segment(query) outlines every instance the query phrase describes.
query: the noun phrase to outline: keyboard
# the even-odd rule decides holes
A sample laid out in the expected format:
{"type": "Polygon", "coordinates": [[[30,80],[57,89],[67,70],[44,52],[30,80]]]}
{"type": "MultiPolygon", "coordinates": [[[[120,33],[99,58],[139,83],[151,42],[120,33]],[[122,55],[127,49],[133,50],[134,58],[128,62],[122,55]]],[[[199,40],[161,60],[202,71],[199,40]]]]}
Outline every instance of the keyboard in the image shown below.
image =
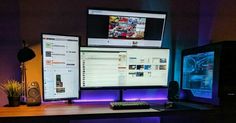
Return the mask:
{"type": "Polygon", "coordinates": [[[113,110],[128,109],[146,109],[150,108],[150,104],[146,103],[148,102],[139,101],[137,102],[112,102],[111,101],[110,106],[113,110]]]}

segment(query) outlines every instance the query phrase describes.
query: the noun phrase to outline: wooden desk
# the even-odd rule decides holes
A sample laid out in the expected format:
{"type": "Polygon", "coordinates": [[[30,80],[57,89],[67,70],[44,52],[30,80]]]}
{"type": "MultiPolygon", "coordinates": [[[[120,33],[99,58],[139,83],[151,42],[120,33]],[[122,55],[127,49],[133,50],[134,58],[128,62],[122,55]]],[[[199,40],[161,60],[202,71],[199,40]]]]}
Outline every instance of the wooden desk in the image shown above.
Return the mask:
{"type": "MultiPolygon", "coordinates": [[[[30,122],[37,123],[45,123],[47,122],[52,123],[56,123],[63,122],[68,123],[72,120],[97,119],[116,118],[122,118],[143,117],[159,117],[164,117],[172,115],[176,115],[176,111],[166,111],[160,110],[162,111],[151,109],[146,109],[124,110],[113,110],[109,108],[109,104],[107,103],[95,103],[97,104],[91,103],[68,104],[60,103],[49,103],[47,104],[42,104],[41,106],[29,107],[25,105],[17,107],[1,107],[0,110],[0,123],[4,123],[6,122],[13,123],[17,122],[22,123],[30,122]]],[[[179,115],[184,115],[189,114],[189,111],[182,111],[177,113],[179,115]]],[[[196,116],[199,116],[199,111],[196,116]]]]}
{"type": "Polygon", "coordinates": [[[53,103],[49,103],[47,104],[43,104],[40,106],[29,107],[25,105],[24,105],[17,107],[1,107],[0,110],[0,122],[13,122],[20,121],[25,122],[30,121],[30,122],[34,121],[34,123],[38,122],[47,121],[51,121],[56,122],[54,121],[63,122],[69,122],[70,120],[83,119],[104,118],[110,118],[115,117],[113,118],[122,117],[134,117],[153,116],[159,111],[152,109],[146,109],[124,110],[113,110],[109,108],[109,104],[89,104],[91,103],[83,104],[75,104],[53,103]],[[39,119],[41,120],[36,120],[39,119]]]}

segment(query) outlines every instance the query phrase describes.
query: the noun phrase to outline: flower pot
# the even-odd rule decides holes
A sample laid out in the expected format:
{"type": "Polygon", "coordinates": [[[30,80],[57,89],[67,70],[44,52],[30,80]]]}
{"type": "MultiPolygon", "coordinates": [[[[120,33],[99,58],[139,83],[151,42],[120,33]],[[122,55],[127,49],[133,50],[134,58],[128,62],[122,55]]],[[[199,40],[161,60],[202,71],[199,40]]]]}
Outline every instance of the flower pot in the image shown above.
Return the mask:
{"type": "Polygon", "coordinates": [[[11,107],[15,107],[20,105],[20,97],[8,97],[9,105],[11,107]]]}

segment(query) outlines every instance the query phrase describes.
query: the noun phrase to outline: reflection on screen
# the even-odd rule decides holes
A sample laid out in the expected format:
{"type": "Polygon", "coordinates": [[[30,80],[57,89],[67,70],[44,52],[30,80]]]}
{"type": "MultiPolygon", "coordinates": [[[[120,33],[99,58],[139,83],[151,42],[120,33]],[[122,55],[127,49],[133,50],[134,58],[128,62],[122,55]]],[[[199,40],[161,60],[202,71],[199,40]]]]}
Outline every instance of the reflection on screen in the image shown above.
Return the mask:
{"type": "Polygon", "coordinates": [[[182,77],[183,89],[187,89],[191,91],[194,96],[199,97],[207,98],[211,99],[212,97],[212,90],[213,78],[214,60],[214,53],[212,50],[211,52],[207,52],[194,54],[184,56],[183,59],[183,73],[182,77]]]}
{"type": "Polygon", "coordinates": [[[167,86],[168,78],[168,73],[169,49],[148,49],[126,48],[105,48],[85,47],[81,47],[80,52],[80,56],[81,56],[80,60],[81,82],[81,88],[98,87],[117,87],[150,86],[167,86]]]}

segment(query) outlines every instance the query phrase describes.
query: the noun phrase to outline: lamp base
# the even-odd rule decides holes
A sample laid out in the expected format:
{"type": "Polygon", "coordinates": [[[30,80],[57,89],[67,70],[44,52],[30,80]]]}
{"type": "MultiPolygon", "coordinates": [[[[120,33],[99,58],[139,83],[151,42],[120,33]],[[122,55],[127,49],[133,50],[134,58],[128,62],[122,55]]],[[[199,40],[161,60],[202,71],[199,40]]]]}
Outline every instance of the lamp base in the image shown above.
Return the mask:
{"type": "Polygon", "coordinates": [[[26,105],[26,97],[25,96],[21,96],[20,99],[20,104],[22,105],[26,105]]]}

